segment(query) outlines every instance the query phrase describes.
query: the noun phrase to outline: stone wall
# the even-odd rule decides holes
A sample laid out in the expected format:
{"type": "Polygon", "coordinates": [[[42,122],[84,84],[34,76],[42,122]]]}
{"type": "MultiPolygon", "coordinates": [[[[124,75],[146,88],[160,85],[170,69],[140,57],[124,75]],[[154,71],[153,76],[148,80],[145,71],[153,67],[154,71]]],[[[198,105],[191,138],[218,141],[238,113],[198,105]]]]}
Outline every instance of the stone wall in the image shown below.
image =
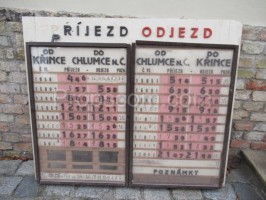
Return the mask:
{"type": "Polygon", "coordinates": [[[235,100],[233,120],[233,125],[231,141],[231,148],[241,148],[262,149],[266,150],[266,46],[265,48],[266,40],[266,27],[257,27],[244,25],[242,35],[242,44],[239,63],[235,100]]]}
{"type": "MultiPolygon", "coordinates": [[[[112,16],[89,14],[81,14],[60,12],[56,13],[37,11],[13,10],[0,8],[0,157],[11,156],[17,158],[24,155],[31,157],[32,148],[29,115],[29,108],[26,78],[26,70],[24,58],[24,53],[21,16],[35,16],[94,17],[122,17],[120,16],[112,16]]],[[[266,27],[243,26],[243,39],[238,72],[237,89],[235,100],[231,146],[232,152],[238,152],[240,148],[262,149],[266,149],[266,46],[266,27]]]]}

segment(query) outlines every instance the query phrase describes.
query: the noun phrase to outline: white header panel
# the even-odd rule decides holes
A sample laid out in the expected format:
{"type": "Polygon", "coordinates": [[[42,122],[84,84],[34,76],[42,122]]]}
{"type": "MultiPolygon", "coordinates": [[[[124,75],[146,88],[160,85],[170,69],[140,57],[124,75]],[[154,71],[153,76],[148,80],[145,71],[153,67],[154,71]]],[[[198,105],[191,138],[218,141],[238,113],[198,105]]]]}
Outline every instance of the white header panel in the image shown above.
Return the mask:
{"type": "Polygon", "coordinates": [[[84,42],[107,43],[131,43],[137,40],[157,41],[168,42],[200,43],[211,44],[226,44],[239,45],[241,40],[242,26],[239,22],[226,20],[199,20],[177,19],[146,19],[116,18],[87,18],[43,17],[23,17],[24,42],[51,42],[53,34],[57,34],[61,37],[55,42],[84,42]]]}

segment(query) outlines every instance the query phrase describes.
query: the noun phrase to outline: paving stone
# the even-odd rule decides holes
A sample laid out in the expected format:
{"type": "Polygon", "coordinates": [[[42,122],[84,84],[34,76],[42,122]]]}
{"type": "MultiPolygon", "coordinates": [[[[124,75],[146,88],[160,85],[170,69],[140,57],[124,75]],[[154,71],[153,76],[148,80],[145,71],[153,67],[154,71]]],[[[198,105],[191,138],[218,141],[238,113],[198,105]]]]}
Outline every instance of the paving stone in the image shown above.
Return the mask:
{"type": "Polygon", "coordinates": [[[242,183],[233,183],[234,188],[236,193],[239,198],[239,199],[244,200],[263,200],[262,196],[260,196],[252,186],[248,184],[242,183]]]}
{"type": "Polygon", "coordinates": [[[173,190],[173,198],[176,200],[203,200],[203,198],[202,194],[200,190],[191,190],[179,189],[177,190],[173,190]]]}
{"type": "Polygon", "coordinates": [[[19,165],[20,165],[22,161],[20,160],[4,160],[0,161],[0,175],[13,175],[16,171],[17,170],[19,165]]]}
{"type": "Polygon", "coordinates": [[[9,195],[0,195],[0,200],[7,200],[11,199],[9,195]]]}
{"type": "Polygon", "coordinates": [[[74,187],[72,186],[66,186],[54,185],[50,185],[46,187],[44,193],[43,191],[43,196],[60,197],[72,197],[74,193],[74,187]]]}
{"type": "Polygon", "coordinates": [[[19,168],[16,173],[16,175],[22,175],[20,176],[29,175],[33,175],[34,173],[34,166],[33,161],[26,161],[28,162],[23,162],[21,166],[19,168]]]}
{"type": "Polygon", "coordinates": [[[82,186],[78,188],[75,193],[75,197],[85,198],[102,199],[106,193],[107,193],[111,190],[110,189],[109,187],[98,187],[86,186],[82,186]]]}
{"type": "Polygon", "coordinates": [[[266,163],[266,151],[246,150],[244,151],[242,151],[244,157],[248,162],[254,169],[253,171],[256,172],[256,173],[261,180],[265,187],[266,187],[266,167],[265,169],[266,163]]]}
{"type": "Polygon", "coordinates": [[[231,174],[227,177],[226,182],[237,182],[248,183],[249,181],[248,177],[247,177],[245,172],[243,177],[243,173],[241,171],[233,169],[231,169],[230,173],[231,174]]]}
{"type": "Polygon", "coordinates": [[[166,189],[144,189],[144,199],[147,200],[171,200],[170,191],[166,189]]]}
{"type": "Polygon", "coordinates": [[[109,192],[105,193],[104,194],[102,198],[100,199],[102,200],[106,200],[115,199],[114,194],[114,188],[110,188],[109,192]]]}
{"type": "Polygon", "coordinates": [[[203,194],[204,194],[205,197],[211,200],[236,200],[236,195],[234,191],[234,189],[231,184],[226,184],[224,188],[215,190],[204,190],[203,194]]]}
{"type": "MultiPolygon", "coordinates": [[[[66,200],[86,200],[83,198],[69,197],[37,197],[33,199],[36,200],[63,200],[61,199],[66,200]]],[[[28,200],[33,200],[32,198],[28,200]]],[[[92,200],[90,199],[85,199],[88,200],[92,200]]],[[[23,200],[21,199],[19,198],[19,200],[23,200]]],[[[110,199],[108,200],[112,200],[114,199],[110,199]]],[[[17,199],[12,199],[15,200],[17,199]]]]}
{"type": "Polygon", "coordinates": [[[115,191],[115,198],[118,200],[125,200],[125,199],[129,200],[133,199],[131,200],[139,200],[141,199],[141,195],[140,190],[139,188],[116,188],[115,191]]]}
{"type": "Polygon", "coordinates": [[[4,176],[0,177],[0,195],[11,195],[19,183],[21,182],[22,178],[20,177],[2,177],[4,176]]]}
{"type": "Polygon", "coordinates": [[[231,183],[237,182],[240,183],[250,183],[252,179],[254,176],[254,174],[250,168],[251,167],[248,167],[246,163],[242,161],[240,165],[235,169],[231,169],[229,174],[226,180],[226,182],[231,183]]]}
{"type": "Polygon", "coordinates": [[[39,190],[39,186],[36,181],[34,176],[25,176],[22,181],[19,185],[14,194],[15,197],[18,198],[32,198],[36,197],[39,190]]]}

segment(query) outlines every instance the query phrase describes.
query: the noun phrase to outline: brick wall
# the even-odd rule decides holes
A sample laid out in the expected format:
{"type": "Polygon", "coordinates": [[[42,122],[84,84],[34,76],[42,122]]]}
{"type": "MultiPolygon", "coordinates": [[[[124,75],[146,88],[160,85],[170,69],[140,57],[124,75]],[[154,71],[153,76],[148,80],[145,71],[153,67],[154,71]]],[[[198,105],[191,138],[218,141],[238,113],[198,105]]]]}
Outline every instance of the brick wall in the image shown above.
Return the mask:
{"type": "Polygon", "coordinates": [[[233,120],[233,125],[231,141],[231,148],[241,148],[262,149],[266,150],[266,45],[266,27],[257,27],[244,25],[242,34],[242,44],[239,63],[235,100],[233,120]]]}
{"type": "MultiPolygon", "coordinates": [[[[26,70],[25,66],[22,29],[21,16],[48,16],[105,17],[121,17],[119,16],[113,16],[69,13],[61,12],[55,13],[40,11],[10,10],[0,8],[0,158],[5,156],[20,157],[26,152],[26,156],[31,156],[32,149],[31,144],[31,134],[29,118],[29,107],[26,80],[26,70]]],[[[266,46],[266,27],[244,26],[243,31],[243,39],[239,65],[236,98],[234,109],[233,121],[232,138],[230,146],[233,153],[242,148],[261,149],[266,149],[266,46]]]]}

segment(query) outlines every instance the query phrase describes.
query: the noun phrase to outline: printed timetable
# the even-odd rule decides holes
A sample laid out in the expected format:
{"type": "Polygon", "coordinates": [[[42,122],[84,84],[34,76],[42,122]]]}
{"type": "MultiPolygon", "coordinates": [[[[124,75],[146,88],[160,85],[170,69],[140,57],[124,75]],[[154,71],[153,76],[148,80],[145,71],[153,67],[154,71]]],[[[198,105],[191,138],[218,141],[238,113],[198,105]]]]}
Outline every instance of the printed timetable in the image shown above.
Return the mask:
{"type": "Polygon", "coordinates": [[[123,44],[78,44],[62,43],[58,44],[48,43],[27,43],[28,67],[28,71],[31,99],[33,137],[35,144],[35,158],[37,161],[39,171],[37,177],[41,183],[57,182],[68,183],[79,182],[77,183],[124,185],[127,183],[128,170],[128,153],[127,149],[128,133],[127,123],[128,111],[128,107],[126,99],[129,79],[128,72],[128,46],[123,44]]]}
{"type": "Polygon", "coordinates": [[[162,43],[140,41],[133,46],[134,56],[134,121],[131,147],[132,151],[131,170],[131,180],[133,185],[170,186],[194,186],[219,187],[223,181],[231,113],[236,65],[237,48],[232,46],[162,43]]]}

